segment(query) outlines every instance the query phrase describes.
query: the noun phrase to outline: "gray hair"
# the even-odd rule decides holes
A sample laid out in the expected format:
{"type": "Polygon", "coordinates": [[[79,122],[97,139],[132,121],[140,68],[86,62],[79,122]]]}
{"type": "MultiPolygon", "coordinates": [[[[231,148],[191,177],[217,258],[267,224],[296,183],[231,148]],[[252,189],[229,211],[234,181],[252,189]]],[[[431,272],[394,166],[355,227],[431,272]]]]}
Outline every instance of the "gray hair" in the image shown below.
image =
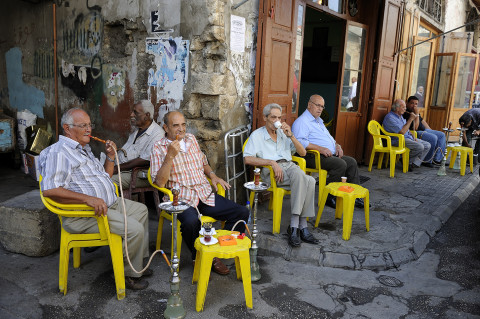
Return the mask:
{"type": "Polygon", "coordinates": [[[401,101],[403,100],[396,100],[392,105],[391,109],[395,112],[398,108],[402,106],[401,101]]]}
{"type": "Polygon", "coordinates": [[[75,111],[80,110],[85,111],[81,108],[79,107],[75,107],[68,110],[62,115],[61,122],[61,126],[64,132],[63,126],[66,124],[69,125],[74,124],[73,121],[73,114],[75,111]]]}
{"type": "Polygon", "coordinates": [[[173,110],[175,111],[170,111],[165,114],[163,118],[163,120],[164,124],[168,126],[169,116],[172,113],[178,113],[185,117],[183,113],[177,110],[173,110]]]}
{"type": "Polygon", "coordinates": [[[136,105],[140,104],[142,107],[144,112],[150,114],[150,120],[153,120],[155,110],[153,104],[148,100],[140,100],[140,101],[134,104],[135,105],[136,105]]]}
{"type": "Polygon", "coordinates": [[[281,106],[279,104],[275,103],[273,103],[266,105],[263,109],[263,114],[266,118],[267,117],[269,116],[272,109],[275,108],[280,110],[281,113],[283,111],[281,106]]]}

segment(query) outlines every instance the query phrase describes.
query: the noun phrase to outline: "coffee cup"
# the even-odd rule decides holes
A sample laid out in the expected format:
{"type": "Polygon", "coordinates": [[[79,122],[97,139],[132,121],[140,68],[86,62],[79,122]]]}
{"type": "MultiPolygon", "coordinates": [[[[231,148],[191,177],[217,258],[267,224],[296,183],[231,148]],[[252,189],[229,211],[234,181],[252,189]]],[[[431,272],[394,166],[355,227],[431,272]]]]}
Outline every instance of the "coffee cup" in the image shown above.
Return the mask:
{"type": "Polygon", "coordinates": [[[341,177],[341,179],[342,183],[346,183],[347,181],[347,177],[341,177]]]}
{"type": "Polygon", "coordinates": [[[275,123],[274,121],[274,125],[276,129],[279,129],[282,125],[280,121],[276,121],[275,123]]]}

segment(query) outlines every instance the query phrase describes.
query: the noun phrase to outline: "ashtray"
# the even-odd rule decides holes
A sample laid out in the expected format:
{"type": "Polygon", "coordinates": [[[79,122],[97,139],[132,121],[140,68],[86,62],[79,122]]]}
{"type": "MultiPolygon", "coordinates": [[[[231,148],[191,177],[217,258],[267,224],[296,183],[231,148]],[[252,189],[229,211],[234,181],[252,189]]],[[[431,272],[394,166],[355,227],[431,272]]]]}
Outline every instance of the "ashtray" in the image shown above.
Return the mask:
{"type": "Polygon", "coordinates": [[[163,202],[158,205],[160,209],[164,210],[168,212],[173,212],[180,213],[189,208],[190,206],[189,204],[183,201],[178,201],[178,205],[174,206],[173,207],[173,202],[169,201],[167,202],[163,202]]]}
{"type": "Polygon", "coordinates": [[[255,185],[255,182],[251,181],[253,182],[248,182],[244,183],[244,187],[250,190],[257,191],[264,191],[268,189],[268,184],[261,182],[260,181],[258,185],[255,185]]]}

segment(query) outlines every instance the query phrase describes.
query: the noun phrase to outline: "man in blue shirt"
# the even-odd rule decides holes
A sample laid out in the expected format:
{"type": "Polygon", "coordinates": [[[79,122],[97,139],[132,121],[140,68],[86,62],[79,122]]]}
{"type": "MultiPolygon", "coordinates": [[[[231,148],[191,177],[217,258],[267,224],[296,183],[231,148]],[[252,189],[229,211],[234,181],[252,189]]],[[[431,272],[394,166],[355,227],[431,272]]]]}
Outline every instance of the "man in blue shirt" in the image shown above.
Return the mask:
{"type": "MultiPolygon", "coordinates": [[[[314,244],[318,244],[318,240],[308,231],[307,224],[307,217],[315,217],[314,206],[314,202],[315,182],[314,178],[305,174],[296,164],[292,162],[292,153],[295,151],[301,155],[306,155],[306,150],[302,145],[295,137],[287,123],[280,123],[282,113],[282,109],[280,105],[273,103],[265,106],[263,110],[264,118],[266,125],[254,131],[250,136],[244,150],[244,156],[245,164],[255,166],[271,166],[274,172],[276,181],[278,186],[289,185],[291,190],[291,222],[287,232],[289,236],[288,242],[290,246],[297,247],[301,245],[301,241],[314,244]],[[278,128],[274,125],[277,121],[278,128]]],[[[270,180],[268,168],[262,169],[262,180],[266,181],[270,180]]]]}
{"type": "MultiPolygon", "coordinates": [[[[408,120],[403,119],[403,115],[406,111],[406,105],[404,101],[400,99],[397,99],[392,106],[391,110],[385,117],[383,121],[383,126],[385,130],[392,133],[403,134],[405,137],[405,146],[410,150],[409,161],[409,169],[411,172],[415,168],[419,168],[430,149],[430,143],[427,142],[420,139],[415,139],[409,131],[411,123],[416,119],[417,115],[411,112],[408,120]]],[[[398,138],[392,136],[392,145],[398,145],[398,138]]]]}
{"type": "MultiPolygon", "coordinates": [[[[325,102],[322,96],[318,95],[312,95],[308,103],[307,109],[293,124],[292,130],[295,135],[303,146],[308,150],[316,150],[320,152],[321,168],[328,171],[327,184],[333,182],[340,182],[342,176],[347,177],[347,181],[354,184],[359,184],[359,178],[357,162],[354,158],[344,155],[341,147],[331,135],[325,126],[320,116],[325,107],[325,102]]],[[[307,167],[315,168],[314,155],[309,153],[305,158],[307,162],[307,167]]],[[[332,208],[336,208],[335,198],[331,195],[328,196],[326,204],[332,208]]],[[[360,208],[364,207],[363,199],[356,199],[355,205],[360,208]]]]}
{"type": "Polygon", "coordinates": [[[417,131],[417,137],[430,143],[431,147],[425,158],[425,161],[421,164],[427,167],[433,167],[433,165],[440,166],[445,153],[446,145],[446,137],[444,133],[431,129],[428,124],[419,113],[419,99],[415,96],[409,96],[406,106],[407,110],[403,115],[403,119],[408,120],[412,112],[416,115],[409,129],[417,131]]]}

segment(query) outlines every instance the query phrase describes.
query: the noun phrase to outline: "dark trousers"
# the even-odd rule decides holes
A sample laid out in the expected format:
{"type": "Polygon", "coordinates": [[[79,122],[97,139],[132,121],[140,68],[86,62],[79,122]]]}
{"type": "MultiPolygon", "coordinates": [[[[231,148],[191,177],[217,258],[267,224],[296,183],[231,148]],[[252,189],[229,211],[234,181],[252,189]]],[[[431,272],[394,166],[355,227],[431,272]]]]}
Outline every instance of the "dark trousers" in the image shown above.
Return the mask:
{"type": "MultiPolygon", "coordinates": [[[[340,158],[336,156],[325,157],[324,155],[320,155],[320,160],[321,168],[327,171],[328,175],[326,183],[336,182],[340,182],[342,176],[347,177],[347,183],[359,184],[360,183],[357,163],[355,159],[348,156],[344,156],[340,158]]],[[[313,154],[307,153],[305,157],[307,168],[315,168],[315,158],[313,154]]]]}
{"type": "MultiPolygon", "coordinates": [[[[466,135],[467,140],[471,146],[472,144],[472,138],[474,137],[473,132],[474,130],[469,128],[469,129],[464,132],[466,135]]],[[[480,138],[475,141],[475,144],[473,152],[475,154],[479,154],[480,150],[480,138]]],[[[464,142],[462,140],[462,145],[465,146],[466,146],[464,142]]]]}
{"type": "MultiPolygon", "coordinates": [[[[219,221],[225,221],[225,229],[230,230],[238,220],[243,220],[247,222],[250,214],[249,210],[244,206],[238,204],[219,195],[215,194],[215,206],[209,206],[200,201],[198,205],[198,209],[202,215],[211,217],[219,221]]],[[[193,206],[178,215],[178,219],[181,223],[180,227],[183,239],[192,254],[192,259],[195,259],[196,251],[194,247],[194,243],[199,234],[201,228],[201,224],[199,220],[197,210],[193,206]]],[[[245,232],[245,225],[241,222],[233,229],[241,233],[245,232]]]]}

